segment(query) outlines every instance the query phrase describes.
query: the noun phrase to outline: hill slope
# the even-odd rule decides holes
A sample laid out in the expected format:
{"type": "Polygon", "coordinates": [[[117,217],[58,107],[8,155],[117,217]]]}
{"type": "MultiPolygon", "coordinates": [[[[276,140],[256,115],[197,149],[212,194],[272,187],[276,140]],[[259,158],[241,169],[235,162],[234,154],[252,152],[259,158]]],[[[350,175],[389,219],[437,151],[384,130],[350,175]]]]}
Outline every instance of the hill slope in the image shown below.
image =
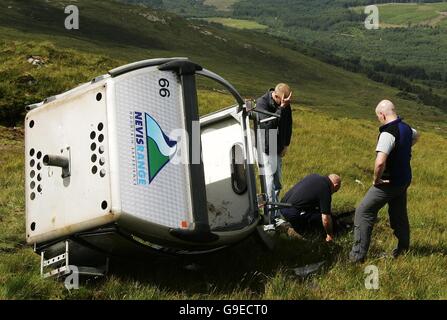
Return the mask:
{"type": "MultiPolygon", "coordinates": [[[[375,81],[384,83],[402,90],[403,97],[447,110],[447,66],[445,56],[447,45],[445,34],[447,23],[447,1],[421,0],[416,2],[409,0],[399,0],[397,4],[384,0],[339,0],[335,1],[319,0],[312,1],[300,0],[246,0],[230,1],[231,6],[223,10],[210,11],[209,5],[220,1],[194,1],[195,6],[186,11],[170,6],[170,0],[160,0],[160,6],[168,10],[189,17],[206,17],[208,21],[212,21],[231,26],[247,25],[247,20],[253,20],[268,27],[267,32],[296,42],[298,50],[333,65],[339,66],[351,71],[362,73],[375,81]],[[368,15],[364,13],[365,5],[378,4],[380,26],[378,30],[365,29],[365,20],[368,15]]],[[[179,5],[187,3],[191,0],[178,0],[179,5]]],[[[151,0],[134,0],[143,3],[151,0]]]]}
{"type": "MultiPolygon", "coordinates": [[[[343,177],[343,188],[334,197],[333,204],[335,209],[355,206],[364,194],[371,178],[372,159],[377,127],[373,109],[379,98],[388,97],[396,101],[401,112],[423,135],[415,149],[413,159],[414,183],[410,190],[409,203],[413,250],[397,262],[382,258],[382,252],[392,250],[394,242],[385,211],[381,212],[374,234],[369,263],[377,265],[380,272],[380,287],[378,291],[366,290],[364,284],[364,266],[351,266],[345,261],[353,238],[349,234],[339,238],[332,247],[318,241],[295,241],[281,235],[277,251],[266,253],[251,239],[223,253],[193,260],[157,260],[150,264],[126,261],[112,261],[111,273],[106,279],[82,284],[81,290],[66,291],[62,283],[41,279],[39,275],[39,258],[25,243],[24,220],[23,129],[0,127],[0,299],[251,299],[346,299],[447,298],[445,266],[447,262],[447,222],[444,209],[447,205],[445,160],[447,156],[446,115],[438,110],[396,97],[398,91],[371,81],[366,78],[323,63],[294,51],[288,43],[257,32],[228,30],[216,26],[187,21],[170,14],[108,1],[77,1],[81,14],[80,31],[68,31],[63,28],[64,15],[63,8],[72,1],[32,1],[0,0],[3,8],[11,8],[0,12],[0,104],[3,124],[19,124],[23,106],[73,87],[116,66],[136,60],[164,56],[187,56],[227,78],[246,96],[257,96],[278,81],[290,82],[295,92],[293,144],[284,164],[284,188],[288,190],[298,179],[311,172],[326,173],[337,172],[343,177]],[[325,268],[315,276],[302,282],[293,276],[292,268],[326,260],[325,268]],[[29,55],[41,56],[45,63],[39,67],[26,62],[29,55]],[[191,262],[198,263],[202,268],[197,272],[183,268],[191,262]]],[[[213,89],[220,89],[205,81],[200,83],[200,109],[203,114],[231,104],[231,98],[213,89]]]]}
{"type": "MultiPolygon", "coordinates": [[[[322,110],[330,110],[345,115],[360,117],[371,116],[371,106],[384,97],[394,98],[401,107],[402,112],[406,117],[418,114],[417,119],[426,117],[439,120],[440,114],[433,110],[415,102],[397,98],[398,91],[372,81],[361,75],[348,72],[326,64],[297,52],[286,41],[274,38],[259,32],[230,30],[203,22],[189,21],[167,13],[105,0],[91,1],[81,0],[77,2],[80,12],[80,30],[68,30],[64,29],[64,7],[72,2],[58,1],[31,0],[26,2],[11,0],[0,0],[1,5],[10,9],[0,11],[0,34],[2,41],[1,61],[3,71],[0,75],[1,110],[15,108],[12,121],[1,119],[3,124],[15,123],[22,104],[39,101],[48,96],[59,93],[108,70],[112,67],[137,60],[163,56],[186,56],[227,78],[246,96],[259,96],[275,83],[282,81],[290,83],[295,93],[295,100],[300,105],[317,107],[322,110]],[[95,54],[88,70],[78,70],[76,78],[62,74],[70,69],[76,72],[77,55],[64,50],[75,50],[85,54],[95,54]],[[29,55],[40,54],[39,49],[49,59],[43,68],[35,68],[25,61],[29,55]],[[15,85],[22,80],[29,75],[35,79],[28,85],[15,85]],[[46,86],[41,83],[59,83],[46,86]],[[97,58],[103,63],[93,63],[97,58]],[[30,41],[36,45],[30,47],[30,41]],[[54,49],[45,49],[46,45],[54,49]],[[63,81],[54,81],[60,77],[63,81]],[[416,111],[411,113],[405,110],[416,111]]],[[[442,123],[433,125],[443,127],[442,123]]]]}
{"type": "MultiPolygon", "coordinates": [[[[447,185],[445,163],[447,155],[447,139],[433,133],[424,132],[420,142],[414,149],[413,165],[414,181],[409,193],[409,209],[412,237],[412,250],[405,256],[395,261],[382,257],[383,253],[391,251],[395,243],[385,210],[381,211],[374,232],[368,261],[365,265],[353,266],[346,261],[352,242],[352,234],[338,237],[332,247],[318,240],[292,240],[282,235],[274,252],[266,252],[252,238],[222,253],[195,259],[160,259],[144,264],[137,261],[112,260],[110,275],[104,279],[81,284],[81,289],[67,291],[61,282],[41,279],[39,273],[40,258],[25,243],[23,181],[23,132],[19,130],[0,128],[0,299],[262,299],[447,299],[447,277],[445,273],[447,262],[447,220],[444,213],[447,203],[447,185]],[[292,269],[325,260],[324,270],[304,281],[295,277],[292,269]],[[379,268],[380,290],[366,290],[364,269],[369,263],[379,268]],[[197,272],[184,268],[192,263],[199,266],[197,272]]],[[[300,108],[294,122],[293,145],[284,163],[284,188],[288,189],[299,179],[311,172],[327,173],[334,172],[341,174],[343,181],[342,189],[334,196],[333,207],[337,210],[357,205],[371,181],[372,160],[377,124],[373,121],[334,118],[311,110],[300,108]]]]}

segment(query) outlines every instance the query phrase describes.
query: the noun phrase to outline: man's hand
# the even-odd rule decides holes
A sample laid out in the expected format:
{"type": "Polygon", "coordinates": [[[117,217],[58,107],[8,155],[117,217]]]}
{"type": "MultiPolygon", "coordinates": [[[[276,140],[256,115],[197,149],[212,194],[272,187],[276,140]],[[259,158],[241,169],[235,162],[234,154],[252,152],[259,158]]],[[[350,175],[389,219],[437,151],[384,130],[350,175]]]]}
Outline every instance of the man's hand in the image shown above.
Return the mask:
{"type": "Polygon", "coordinates": [[[281,96],[283,97],[281,97],[281,101],[280,108],[288,107],[286,106],[290,105],[291,97],[292,97],[292,93],[291,91],[288,97],[281,96]]]}
{"type": "Polygon", "coordinates": [[[377,152],[377,156],[375,161],[374,172],[373,185],[376,186],[385,184],[389,183],[389,180],[385,180],[381,179],[381,177],[385,169],[388,156],[386,153],[382,152],[378,151],[380,152],[377,152]]]}
{"type": "Polygon", "coordinates": [[[281,158],[285,156],[288,150],[288,146],[285,146],[283,150],[281,151],[280,156],[281,158]]]}
{"type": "Polygon", "coordinates": [[[257,197],[258,208],[264,208],[267,203],[268,196],[266,195],[268,194],[263,193],[262,194],[258,194],[257,197]]]}
{"type": "Polygon", "coordinates": [[[326,242],[330,242],[333,241],[333,223],[332,218],[330,214],[326,214],[322,213],[322,223],[327,235],[326,240],[326,242]]]}

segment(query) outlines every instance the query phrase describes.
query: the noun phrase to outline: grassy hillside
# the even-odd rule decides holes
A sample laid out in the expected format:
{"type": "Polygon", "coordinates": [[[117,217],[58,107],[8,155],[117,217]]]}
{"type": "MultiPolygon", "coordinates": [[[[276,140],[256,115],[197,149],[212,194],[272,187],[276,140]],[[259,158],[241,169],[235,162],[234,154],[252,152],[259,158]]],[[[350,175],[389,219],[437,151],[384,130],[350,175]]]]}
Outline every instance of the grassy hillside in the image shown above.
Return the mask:
{"type": "MultiPolygon", "coordinates": [[[[9,107],[13,106],[13,118],[0,118],[0,124],[13,125],[24,116],[18,112],[24,103],[40,101],[46,97],[63,91],[121,64],[148,58],[168,56],[186,56],[230,80],[246,97],[255,97],[261,95],[274,84],[281,81],[289,82],[294,90],[295,101],[300,105],[309,106],[326,111],[340,112],[355,117],[370,116],[370,107],[383,97],[394,98],[402,108],[402,112],[412,109],[416,119],[431,118],[433,127],[445,127],[441,117],[432,115],[434,110],[415,101],[400,99],[399,91],[369,80],[364,76],[344,71],[294,51],[290,43],[258,32],[230,30],[196,21],[188,21],[166,13],[105,0],[89,1],[81,0],[77,2],[80,12],[80,30],[65,30],[63,23],[66,16],[63,9],[70,1],[54,1],[32,0],[25,2],[14,0],[0,0],[3,7],[11,7],[10,11],[0,11],[0,26],[2,71],[0,75],[0,113],[10,114],[9,107]],[[79,56],[70,54],[70,50],[93,54],[103,63],[87,62],[88,69],[77,68],[79,56]],[[42,54],[49,61],[40,69],[31,65],[26,61],[28,56],[42,54]],[[77,73],[78,77],[65,77],[61,83],[55,80],[69,70],[77,73]],[[56,47],[63,57],[52,56],[56,47]],[[48,81],[57,85],[39,85],[48,81]],[[25,82],[29,74],[35,79],[25,82]],[[16,85],[17,81],[24,81],[26,85],[16,85]]],[[[214,89],[209,83],[203,83],[204,88],[214,89]]]]}
{"type": "MultiPolygon", "coordinates": [[[[238,31],[181,19],[170,14],[108,1],[78,1],[81,17],[79,32],[63,29],[63,8],[69,1],[30,1],[0,0],[1,5],[13,11],[0,11],[0,103],[3,125],[20,125],[16,128],[0,127],[0,299],[199,299],[247,299],[254,298],[277,299],[371,299],[408,298],[412,299],[447,298],[445,267],[447,263],[447,221],[444,210],[447,205],[445,160],[447,156],[447,119],[445,114],[437,109],[397,97],[399,91],[369,80],[365,77],[323,63],[294,51],[288,43],[254,31],[238,31]],[[110,275],[104,279],[83,284],[80,290],[67,291],[61,283],[39,279],[39,259],[25,243],[24,211],[23,134],[18,117],[23,106],[73,87],[105,72],[109,69],[132,61],[161,56],[187,56],[227,78],[247,97],[257,97],[278,81],[290,82],[295,92],[293,144],[284,164],[284,188],[288,189],[300,178],[311,172],[325,173],[336,172],[343,177],[343,187],[333,200],[335,209],[358,205],[371,180],[377,125],[373,110],[378,100],[387,97],[396,101],[401,114],[422,133],[421,141],[413,151],[414,183],[410,190],[409,203],[413,248],[406,256],[395,261],[381,258],[382,253],[393,248],[394,242],[385,211],[381,212],[374,234],[369,263],[377,265],[380,273],[380,289],[374,292],[364,288],[364,266],[350,266],[346,259],[353,235],[348,234],[338,239],[333,246],[309,240],[296,241],[281,235],[277,251],[265,252],[251,239],[223,253],[193,260],[201,267],[200,271],[188,271],[183,267],[192,261],[183,259],[157,260],[145,265],[134,262],[112,261],[110,275]],[[324,270],[304,282],[294,277],[291,268],[326,260],[324,270]],[[32,55],[41,56],[46,63],[40,67],[29,64],[26,59],[32,55]]],[[[199,110],[204,114],[230,104],[232,99],[208,82],[200,81],[199,110]]]]}
{"type": "MultiPolygon", "coordinates": [[[[320,60],[345,69],[367,75],[371,79],[402,90],[402,97],[442,108],[447,108],[447,66],[445,58],[447,47],[444,36],[447,25],[446,1],[422,0],[417,1],[403,0],[397,1],[410,3],[389,3],[385,0],[340,0],[334,1],[318,0],[314,1],[298,0],[265,0],[261,2],[254,0],[231,1],[231,6],[225,1],[220,3],[225,9],[210,10],[210,4],[220,1],[195,1],[192,8],[184,12],[170,6],[170,0],[160,0],[163,8],[187,17],[206,17],[207,20],[231,27],[244,25],[238,20],[255,21],[266,26],[265,31],[285,39],[289,39],[296,43],[295,48],[309,56],[316,57],[320,60]],[[379,10],[380,26],[378,30],[367,30],[364,25],[365,18],[364,5],[378,4],[379,10]]],[[[180,7],[191,0],[177,0],[180,7]]],[[[145,3],[150,0],[135,0],[136,2],[145,3]]]]}
{"type": "Polygon", "coordinates": [[[447,105],[447,66],[445,56],[447,51],[445,9],[446,3],[400,4],[380,5],[387,1],[347,0],[330,1],[322,0],[311,1],[301,0],[266,0],[261,2],[254,0],[240,0],[233,5],[232,17],[243,19],[253,19],[270,27],[268,31],[272,34],[296,41],[298,48],[324,61],[347,69],[365,74],[375,81],[382,82],[412,94],[414,98],[422,100],[426,104],[431,104],[443,108],[447,105]],[[379,30],[369,30],[364,27],[365,16],[363,9],[351,10],[353,6],[379,3],[379,16],[381,24],[379,30]],[[442,89],[436,92],[430,91],[433,87],[442,89]],[[425,84],[414,80],[424,80],[425,84]]]}
{"type": "Polygon", "coordinates": [[[238,0],[204,0],[204,4],[209,6],[213,6],[214,7],[219,11],[227,12],[231,10],[231,6],[238,0]]]}
{"type": "MultiPolygon", "coordinates": [[[[412,250],[405,256],[397,260],[381,258],[383,252],[390,252],[395,243],[385,210],[380,211],[379,221],[375,228],[369,261],[363,266],[352,266],[346,261],[352,239],[351,233],[335,240],[334,246],[315,241],[291,240],[282,235],[275,251],[267,252],[250,239],[225,252],[191,260],[178,259],[156,260],[148,264],[126,261],[112,260],[110,275],[105,279],[83,284],[80,290],[67,291],[61,283],[39,279],[39,257],[32,252],[32,248],[25,246],[23,183],[23,138],[21,129],[0,128],[1,145],[0,160],[0,222],[0,299],[223,299],[447,299],[447,278],[445,272],[447,261],[447,220],[444,213],[447,203],[447,182],[445,178],[445,160],[447,156],[447,139],[434,133],[424,132],[420,142],[414,149],[413,165],[414,173],[414,182],[409,192],[409,211],[412,230],[412,250]],[[293,275],[292,268],[325,260],[326,264],[323,271],[303,282],[293,275]],[[376,291],[366,290],[364,286],[364,267],[369,264],[375,264],[379,269],[380,290],[376,291]],[[187,271],[184,267],[192,262],[200,266],[199,271],[187,271]]],[[[341,174],[343,181],[342,189],[334,197],[334,209],[357,205],[371,181],[371,171],[377,122],[332,117],[304,108],[294,108],[294,143],[284,163],[285,170],[284,181],[286,189],[293,185],[297,180],[310,172],[328,173],[335,172],[341,174]],[[365,186],[358,184],[356,180],[361,181],[365,186]]]]}
{"type": "Polygon", "coordinates": [[[258,29],[262,30],[267,28],[267,26],[258,23],[254,21],[248,20],[239,19],[227,18],[222,18],[217,17],[213,18],[205,18],[206,21],[221,24],[225,26],[240,29],[254,29],[254,30],[258,29]]]}
{"type": "Polygon", "coordinates": [[[385,26],[406,27],[410,25],[414,25],[437,26],[446,24],[447,14],[447,2],[441,2],[439,3],[426,3],[418,4],[414,3],[408,4],[388,4],[380,5],[379,8],[380,16],[382,23],[385,23],[385,26]]]}

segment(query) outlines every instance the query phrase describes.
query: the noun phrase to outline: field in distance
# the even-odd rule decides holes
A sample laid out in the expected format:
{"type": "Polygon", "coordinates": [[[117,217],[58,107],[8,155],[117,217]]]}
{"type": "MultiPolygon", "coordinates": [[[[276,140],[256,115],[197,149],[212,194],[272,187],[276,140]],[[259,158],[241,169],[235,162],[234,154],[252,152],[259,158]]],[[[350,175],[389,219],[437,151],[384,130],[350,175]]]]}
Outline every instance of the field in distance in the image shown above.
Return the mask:
{"type": "MultiPolygon", "coordinates": [[[[437,3],[393,3],[378,5],[379,9],[379,16],[381,27],[389,28],[392,27],[407,27],[411,25],[438,26],[447,26],[447,2],[439,2],[437,3]]],[[[365,7],[355,7],[354,10],[362,13],[365,7]]]]}
{"type": "Polygon", "coordinates": [[[240,29],[245,29],[260,30],[268,28],[268,27],[257,22],[249,20],[241,19],[225,18],[215,17],[213,18],[207,18],[203,20],[207,20],[205,21],[221,24],[225,26],[240,29]]]}

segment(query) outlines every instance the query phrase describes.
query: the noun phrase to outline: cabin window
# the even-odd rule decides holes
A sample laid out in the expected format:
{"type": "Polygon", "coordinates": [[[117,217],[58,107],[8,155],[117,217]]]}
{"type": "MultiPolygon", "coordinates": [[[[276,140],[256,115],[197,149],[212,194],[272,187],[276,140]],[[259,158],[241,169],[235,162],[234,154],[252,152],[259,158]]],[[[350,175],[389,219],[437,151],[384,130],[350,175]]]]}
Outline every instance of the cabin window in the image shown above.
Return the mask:
{"type": "Polygon", "coordinates": [[[244,150],[241,144],[235,144],[231,149],[231,183],[233,191],[237,194],[244,194],[247,190],[247,182],[246,169],[246,165],[244,157],[244,150]]]}

